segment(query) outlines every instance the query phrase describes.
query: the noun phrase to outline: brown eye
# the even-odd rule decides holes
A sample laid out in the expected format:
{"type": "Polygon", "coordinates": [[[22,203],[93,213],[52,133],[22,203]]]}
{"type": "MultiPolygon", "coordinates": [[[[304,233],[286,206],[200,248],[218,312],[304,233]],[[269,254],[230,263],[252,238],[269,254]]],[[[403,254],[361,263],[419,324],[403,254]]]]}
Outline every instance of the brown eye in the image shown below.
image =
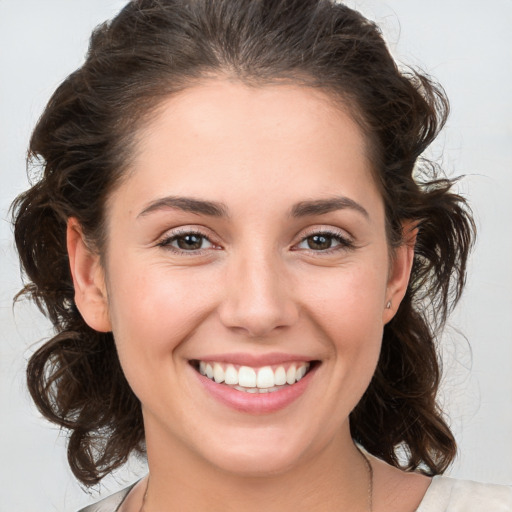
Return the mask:
{"type": "Polygon", "coordinates": [[[201,235],[193,234],[188,234],[186,235],[180,236],[175,239],[176,244],[179,249],[186,250],[198,250],[202,248],[204,239],[201,235]]]}
{"type": "Polygon", "coordinates": [[[331,248],[333,241],[333,237],[329,235],[320,234],[316,235],[310,236],[306,238],[308,248],[314,250],[325,250],[331,248]]]}
{"type": "Polygon", "coordinates": [[[212,242],[205,236],[200,233],[190,232],[186,232],[178,234],[169,237],[160,242],[158,245],[162,247],[171,249],[178,252],[189,252],[200,251],[200,250],[213,248],[212,242]]]}
{"type": "Polygon", "coordinates": [[[322,232],[318,232],[305,237],[295,246],[295,250],[307,250],[321,253],[322,252],[330,253],[332,251],[354,249],[354,242],[338,233],[322,232]]]}

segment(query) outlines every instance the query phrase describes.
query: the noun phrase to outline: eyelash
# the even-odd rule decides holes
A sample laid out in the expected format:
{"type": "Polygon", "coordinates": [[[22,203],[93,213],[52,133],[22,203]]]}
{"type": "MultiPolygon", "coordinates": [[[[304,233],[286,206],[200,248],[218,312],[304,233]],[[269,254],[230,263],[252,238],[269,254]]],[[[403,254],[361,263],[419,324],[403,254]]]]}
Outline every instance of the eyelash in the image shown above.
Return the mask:
{"type": "MultiPolygon", "coordinates": [[[[339,245],[322,250],[305,249],[317,255],[322,255],[331,254],[334,252],[351,250],[355,249],[355,244],[351,239],[334,230],[323,229],[318,231],[313,231],[302,237],[299,243],[294,246],[295,247],[305,242],[309,239],[315,236],[329,238],[339,243],[339,245]]],[[[302,249],[293,249],[297,251],[302,249]]]]}
{"type": "Polygon", "coordinates": [[[211,248],[192,250],[187,250],[174,247],[170,244],[186,236],[195,236],[199,238],[204,241],[205,240],[211,244],[214,249],[220,247],[214,243],[211,239],[199,230],[189,229],[184,229],[173,233],[169,236],[165,237],[156,244],[160,247],[173,252],[180,255],[186,255],[195,256],[203,254],[203,253],[211,248]]]}
{"type": "MultiPolygon", "coordinates": [[[[184,229],[167,236],[157,243],[158,246],[180,255],[188,255],[195,256],[200,255],[212,248],[217,249],[221,248],[214,243],[211,239],[199,230],[189,229],[184,229]],[[211,244],[212,247],[196,249],[197,250],[187,250],[174,247],[170,244],[186,236],[195,236],[211,244]]],[[[347,237],[342,235],[338,232],[333,230],[324,229],[319,231],[314,231],[303,236],[299,242],[293,246],[292,250],[296,251],[301,250],[305,250],[321,255],[330,254],[334,252],[346,250],[353,250],[355,246],[354,242],[347,237]],[[305,242],[310,238],[315,236],[329,238],[340,244],[323,250],[305,249],[295,248],[305,242]]]]}

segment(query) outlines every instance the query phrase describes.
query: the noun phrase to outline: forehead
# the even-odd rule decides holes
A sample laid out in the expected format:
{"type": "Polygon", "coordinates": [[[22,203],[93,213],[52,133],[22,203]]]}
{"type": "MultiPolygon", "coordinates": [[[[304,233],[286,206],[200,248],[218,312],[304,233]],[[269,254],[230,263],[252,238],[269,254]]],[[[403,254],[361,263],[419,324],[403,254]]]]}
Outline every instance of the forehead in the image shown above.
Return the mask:
{"type": "Polygon", "coordinates": [[[236,80],[213,78],[174,94],[162,101],[149,122],[142,127],[139,133],[139,148],[151,143],[158,144],[158,133],[165,137],[161,130],[164,126],[171,129],[179,126],[180,136],[201,136],[205,142],[210,135],[217,136],[220,128],[228,133],[231,128],[243,127],[243,131],[232,129],[230,134],[234,137],[237,133],[242,137],[252,134],[252,139],[246,140],[248,144],[262,136],[271,128],[276,138],[295,136],[309,136],[308,131],[325,134],[326,130],[332,130],[334,134],[345,136],[350,132],[354,143],[357,138],[358,148],[365,154],[367,139],[352,115],[357,109],[343,101],[339,95],[325,90],[309,86],[285,82],[262,85],[249,85],[236,80]]]}
{"type": "Polygon", "coordinates": [[[359,126],[333,96],[319,90],[304,86],[283,84],[254,87],[226,80],[213,80],[185,90],[162,101],[151,120],[145,124],[138,134],[134,156],[126,184],[132,189],[131,201],[136,208],[142,199],[166,194],[173,195],[198,196],[228,202],[253,198],[256,191],[264,199],[260,205],[269,205],[277,190],[282,201],[297,202],[305,199],[338,193],[346,195],[347,191],[360,196],[375,188],[371,164],[368,155],[367,140],[359,126]]]}

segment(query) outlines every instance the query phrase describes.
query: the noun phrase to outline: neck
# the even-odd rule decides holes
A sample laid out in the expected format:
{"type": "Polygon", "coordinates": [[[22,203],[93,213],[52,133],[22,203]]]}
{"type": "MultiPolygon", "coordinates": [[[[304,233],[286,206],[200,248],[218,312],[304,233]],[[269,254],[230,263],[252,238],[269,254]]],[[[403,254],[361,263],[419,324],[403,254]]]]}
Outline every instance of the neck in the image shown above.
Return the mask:
{"type": "Polygon", "coordinates": [[[150,476],[144,512],[179,510],[183,512],[202,510],[235,512],[292,512],[303,510],[323,512],[345,510],[356,512],[367,512],[369,501],[369,474],[367,464],[353,443],[347,431],[336,438],[313,457],[304,456],[289,469],[285,469],[271,474],[229,471],[213,465],[177,442],[163,443],[160,436],[147,435],[148,462],[150,470],[150,476]]]}

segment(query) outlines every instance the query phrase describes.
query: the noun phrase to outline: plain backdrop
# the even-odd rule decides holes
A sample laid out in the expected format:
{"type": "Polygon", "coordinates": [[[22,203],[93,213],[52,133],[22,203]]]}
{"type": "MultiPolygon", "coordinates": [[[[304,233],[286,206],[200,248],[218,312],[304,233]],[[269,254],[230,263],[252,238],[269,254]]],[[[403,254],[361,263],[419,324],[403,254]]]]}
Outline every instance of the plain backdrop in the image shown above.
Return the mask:
{"type": "MultiPolygon", "coordinates": [[[[450,473],[458,477],[512,484],[512,91],[512,0],[436,0],[352,0],[348,3],[379,23],[397,60],[419,67],[439,79],[451,99],[452,113],[448,125],[429,155],[440,159],[449,175],[466,174],[458,189],[471,200],[479,230],[479,240],[472,258],[466,295],[451,319],[442,342],[445,374],[441,399],[459,441],[460,453],[450,473]]],[[[8,210],[12,198],[27,187],[24,158],[30,132],[50,95],[63,78],[81,64],[92,27],[116,13],[125,3],[119,0],[0,0],[0,404],[0,511],[73,511],[100,496],[84,494],[67,468],[64,435],[41,418],[30,402],[24,386],[24,366],[37,341],[49,335],[50,327],[34,306],[23,302],[13,307],[12,298],[21,285],[18,262],[14,252],[8,210]]],[[[144,474],[144,465],[133,460],[127,469],[106,480],[99,490],[103,496],[144,474]]]]}

